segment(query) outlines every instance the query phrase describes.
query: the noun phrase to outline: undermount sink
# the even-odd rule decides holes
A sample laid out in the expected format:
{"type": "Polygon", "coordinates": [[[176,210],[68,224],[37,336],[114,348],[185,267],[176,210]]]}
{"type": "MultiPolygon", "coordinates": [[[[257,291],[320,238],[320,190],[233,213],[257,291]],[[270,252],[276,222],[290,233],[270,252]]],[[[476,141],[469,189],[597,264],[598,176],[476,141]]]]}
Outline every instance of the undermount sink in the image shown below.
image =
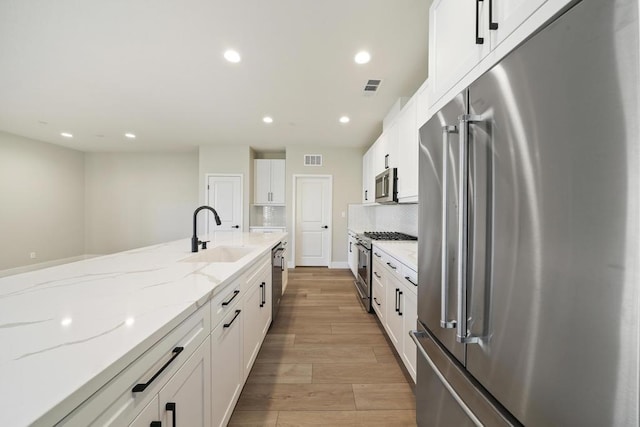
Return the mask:
{"type": "Polygon", "coordinates": [[[181,262],[191,262],[228,263],[236,262],[237,261],[255,250],[255,248],[249,247],[221,246],[203,250],[191,256],[181,260],[181,262]]]}

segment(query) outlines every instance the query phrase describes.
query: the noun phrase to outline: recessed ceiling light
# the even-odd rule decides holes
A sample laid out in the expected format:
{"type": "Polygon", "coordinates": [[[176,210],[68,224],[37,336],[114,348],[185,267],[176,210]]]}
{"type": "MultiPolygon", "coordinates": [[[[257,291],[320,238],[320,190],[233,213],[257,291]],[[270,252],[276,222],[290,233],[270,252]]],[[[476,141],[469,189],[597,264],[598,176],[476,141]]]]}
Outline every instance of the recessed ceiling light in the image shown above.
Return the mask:
{"type": "Polygon", "coordinates": [[[233,50],[228,50],[224,52],[224,58],[228,61],[234,63],[239,63],[241,59],[240,55],[237,51],[233,50]]]}
{"type": "Polygon", "coordinates": [[[354,59],[356,63],[361,64],[365,64],[369,62],[371,58],[371,55],[366,51],[361,51],[356,54],[354,59]]]}
{"type": "Polygon", "coordinates": [[[341,123],[345,124],[350,122],[350,118],[347,116],[343,116],[339,118],[340,123],[341,123]]]}
{"type": "Polygon", "coordinates": [[[136,135],[132,133],[125,133],[125,137],[129,138],[130,139],[135,139],[136,137],[136,135]]]}
{"type": "Polygon", "coordinates": [[[60,135],[67,138],[71,138],[74,136],[70,133],[66,132],[62,132],[60,135]]]}
{"type": "Polygon", "coordinates": [[[263,122],[268,124],[273,123],[273,118],[269,116],[265,116],[264,118],[263,116],[263,122]]]}

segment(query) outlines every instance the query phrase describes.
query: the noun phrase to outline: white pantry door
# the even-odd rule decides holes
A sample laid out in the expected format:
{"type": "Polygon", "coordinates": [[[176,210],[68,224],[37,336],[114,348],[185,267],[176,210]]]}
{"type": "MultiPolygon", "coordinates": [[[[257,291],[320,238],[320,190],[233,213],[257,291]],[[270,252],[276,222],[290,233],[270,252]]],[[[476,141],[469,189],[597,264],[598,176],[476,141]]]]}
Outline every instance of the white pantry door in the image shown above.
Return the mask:
{"type": "Polygon", "coordinates": [[[207,232],[226,231],[242,231],[243,227],[242,208],[242,175],[209,175],[207,179],[207,205],[215,209],[219,216],[222,223],[219,227],[216,225],[213,214],[209,211],[205,211],[207,215],[207,232]]]}
{"type": "Polygon", "coordinates": [[[295,178],[296,184],[296,198],[295,211],[296,221],[295,262],[296,266],[329,266],[331,249],[331,208],[332,192],[330,176],[299,176],[295,178]]]}

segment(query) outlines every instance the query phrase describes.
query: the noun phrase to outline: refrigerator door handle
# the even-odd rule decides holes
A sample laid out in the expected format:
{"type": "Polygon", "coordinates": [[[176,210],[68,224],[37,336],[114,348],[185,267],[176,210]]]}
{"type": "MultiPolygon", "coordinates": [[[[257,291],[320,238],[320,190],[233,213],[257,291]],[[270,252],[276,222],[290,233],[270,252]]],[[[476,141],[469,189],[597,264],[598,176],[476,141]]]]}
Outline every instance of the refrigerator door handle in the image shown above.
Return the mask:
{"type": "Polygon", "coordinates": [[[427,362],[442,384],[460,406],[460,407],[473,422],[478,426],[483,426],[483,424],[473,412],[447,380],[429,356],[418,339],[428,337],[427,333],[422,331],[413,330],[408,333],[415,343],[419,353],[427,362]]]}
{"type": "Polygon", "coordinates": [[[456,327],[456,319],[449,319],[448,306],[448,280],[449,282],[447,261],[448,257],[448,231],[447,227],[448,209],[448,167],[449,135],[451,133],[458,134],[458,130],[456,126],[442,126],[443,154],[442,177],[442,227],[441,266],[441,306],[440,327],[444,329],[452,329],[456,327]]]}
{"type": "Polygon", "coordinates": [[[457,292],[458,300],[456,340],[461,343],[479,343],[479,338],[468,335],[467,318],[467,264],[468,224],[468,198],[469,194],[468,181],[469,159],[469,134],[468,130],[469,124],[481,122],[483,117],[476,115],[464,114],[459,117],[459,130],[460,134],[459,143],[459,182],[458,217],[458,263],[457,267],[458,281],[457,292]]]}

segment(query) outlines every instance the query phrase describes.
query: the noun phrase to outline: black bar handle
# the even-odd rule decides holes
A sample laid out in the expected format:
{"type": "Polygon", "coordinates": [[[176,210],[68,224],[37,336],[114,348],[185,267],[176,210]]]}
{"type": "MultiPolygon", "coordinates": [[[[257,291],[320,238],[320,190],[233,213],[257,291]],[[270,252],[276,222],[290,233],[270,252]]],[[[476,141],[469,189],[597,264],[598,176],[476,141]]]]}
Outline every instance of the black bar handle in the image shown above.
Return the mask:
{"type": "Polygon", "coordinates": [[[263,306],[266,305],[266,282],[262,282],[262,289],[263,295],[262,302],[263,306]]]}
{"type": "Polygon", "coordinates": [[[235,320],[239,315],[241,312],[241,310],[236,310],[235,312],[235,316],[233,318],[229,323],[223,324],[223,328],[227,328],[230,327],[235,320]]]}
{"type": "Polygon", "coordinates": [[[150,427],[162,427],[162,423],[159,421],[153,421],[150,423],[150,427]]]}
{"type": "Polygon", "coordinates": [[[133,393],[142,392],[170,365],[178,356],[184,349],[184,347],[175,347],[172,351],[173,355],[146,383],[142,383],[136,384],[132,390],[133,393]]]}
{"type": "Polygon", "coordinates": [[[388,162],[389,158],[389,154],[386,154],[384,158],[385,158],[385,169],[388,169],[389,168],[389,164],[388,162]]]}
{"type": "Polygon", "coordinates": [[[377,305],[379,306],[382,305],[378,302],[376,297],[374,297],[374,300],[377,305]]]}
{"type": "Polygon", "coordinates": [[[240,292],[239,290],[235,290],[233,293],[233,296],[227,301],[225,301],[220,305],[225,306],[226,306],[230,304],[233,300],[240,292]]]}
{"type": "Polygon", "coordinates": [[[365,190],[365,201],[369,200],[368,199],[367,195],[368,191],[369,190],[365,190]]]}
{"type": "Polygon", "coordinates": [[[387,265],[394,270],[396,270],[396,267],[394,266],[389,262],[387,262],[387,265]]]}
{"type": "Polygon", "coordinates": [[[352,243],[354,242],[350,241],[349,244],[349,251],[351,254],[352,250],[352,243]]]}
{"type": "Polygon", "coordinates": [[[480,37],[479,36],[479,3],[484,0],[476,0],[476,10],[475,31],[475,37],[476,35],[475,43],[480,45],[484,43],[484,38],[480,37]]]}
{"type": "Polygon", "coordinates": [[[399,294],[399,290],[397,287],[395,291],[396,292],[395,299],[395,311],[398,312],[399,312],[399,297],[398,292],[399,294]]]}
{"type": "Polygon", "coordinates": [[[417,287],[418,285],[417,283],[413,282],[409,276],[405,276],[405,280],[406,280],[412,284],[413,285],[417,287]]]}
{"type": "Polygon", "coordinates": [[[263,281],[259,286],[261,290],[260,289],[261,294],[261,298],[260,307],[262,308],[264,305],[264,287],[265,283],[263,281]]]}
{"type": "Polygon", "coordinates": [[[167,411],[171,411],[172,413],[172,427],[177,427],[176,424],[176,414],[177,412],[176,407],[176,403],[174,402],[168,402],[167,404],[166,402],[165,409],[167,411]]]}
{"type": "Polygon", "coordinates": [[[493,22],[493,0],[489,0],[489,29],[492,30],[497,30],[498,28],[498,24],[497,22],[493,22]]]}
{"type": "Polygon", "coordinates": [[[403,314],[401,310],[401,297],[403,294],[403,292],[401,291],[399,291],[398,302],[398,313],[401,317],[403,314]]]}
{"type": "Polygon", "coordinates": [[[375,252],[374,251],[374,255],[379,258],[381,258],[381,255],[379,253],[375,252]]]}
{"type": "Polygon", "coordinates": [[[379,279],[383,277],[379,275],[377,275],[379,274],[375,271],[374,270],[374,275],[379,279]]]}

